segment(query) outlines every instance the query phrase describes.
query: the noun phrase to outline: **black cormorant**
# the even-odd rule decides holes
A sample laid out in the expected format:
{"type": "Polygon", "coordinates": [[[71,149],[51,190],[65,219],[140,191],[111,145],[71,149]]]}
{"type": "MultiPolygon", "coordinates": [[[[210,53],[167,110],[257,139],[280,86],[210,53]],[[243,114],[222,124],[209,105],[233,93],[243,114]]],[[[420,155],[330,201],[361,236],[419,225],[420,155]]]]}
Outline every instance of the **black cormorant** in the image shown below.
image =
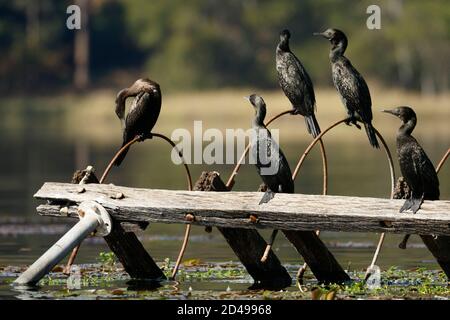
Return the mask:
{"type": "Polygon", "coordinates": [[[379,146],[374,129],[371,123],[373,117],[371,108],[372,104],[369,89],[364,79],[358,71],[353,66],[349,60],[344,55],[348,42],[347,38],[342,31],[335,29],[328,29],[321,33],[314,33],[314,35],[320,35],[329,40],[332,46],[329,56],[331,61],[332,69],[332,77],[335,88],[339,93],[342,101],[347,111],[349,117],[346,124],[353,123],[356,127],[361,128],[357,123],[357,120],[363,121],[370,144],[375,148],[379,148],[379,146]]]}
{"type": "Polygon", "coordinates": [[[253,94],[247,98],[255,109],[255,117],[253,121],[253,129],[255,134],[254,139],[251,143],[251,153],[256,161],[255,164],[259,174],[268,189],[261,200],[260,204],[265,203],[272,199],[275,193],[294,193],[294,185],[290,168],[287,160],[282,151],[277,144],[272,138],[271,134],[264,124],[266,112],[266,105],[262,97],[253,94]],[[275,168],[273,172],[269,170],[265,174],[264,169],[269,169],[269,167],[275,168]]]}
{"type": "Polygon", "coordinates": [[[308,74],[300,61],[291,51],[289,46],[290,32],[287,30],[283,30],[280,34],[280,41],[276,49],[276,67],[278,75],[279,84],[286,96],[293,106],[293,114],[300,114],[304,116],[308,131],[313,137],[317,137],[320,133],[320,128],[314,113],[316,104],[314,91],[312,82],[308,74]]]}
{"type": "MultiPolygon", "coordinates": [[[[251,144],[251,154],[256,161],[255,165],[260,176],[267,188],[259,204],[266,203],[272,199],[276,193],[294,193],[294,185],[290,168],[287,160],[282,151],[277,144],[272,138],[271,134],[264,124],[266,112],[266,105],[262,97],[253,94],[247,98],[255,109],[255,116],[252,127],[254,131],[254,135],[251,144]],[[268,172],[264,172],[264,169],[270,169],[268,172]]],[[[271,235],[266,251],[262,258],[264,262],[279,230],[274,230],[271,235]]]]}
{"type": "MultiPolygon", "coordinates": [[[[151,131],[156,123],[160,112],[162,98],[159,84],[149,79],[138,79],[131,87],[121,90],[118,94],[116,100],[116,107],[115,112],[121,121],[123,130],[123,142],[122,147],[137,136],[147,137],[151,137],[151,131]],[[135,97],[135,98],[125,119],[125,106],[127,97],[135,97]]],[[[115,161],[115,165],[119,166],[125,157],[128,151],[128,147],[115,161]]]]}
{"type": "Polygon", "coordinates": [[[389,110],[383,110],[383,112],[389,113],[398,117],[402,120],[402,124],[398,131],[396,140],[397,148],[397,152],[400,168],[403,176],[410,190],[410,196],[401,207],[400,212],[410,209],[414,213],[418,212],[423,200],[439,200],[440,193],[439,190],[439,182],[437,174],[432,163],[421,146],[411,134],[415,127],[417,120],[415,112],[409,107],[404,106],[389,110]]]}

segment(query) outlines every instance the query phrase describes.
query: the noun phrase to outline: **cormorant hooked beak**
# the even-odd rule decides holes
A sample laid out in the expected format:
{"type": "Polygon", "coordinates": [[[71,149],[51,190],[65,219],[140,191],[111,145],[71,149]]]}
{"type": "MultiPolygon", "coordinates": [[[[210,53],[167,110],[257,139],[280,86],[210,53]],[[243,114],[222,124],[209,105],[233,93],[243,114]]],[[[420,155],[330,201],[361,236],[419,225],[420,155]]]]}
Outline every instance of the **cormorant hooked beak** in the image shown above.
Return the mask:
{"type": "Polygon", "coordinates": [[[250,96],[244,96],[243,98],[248,101],[251,102],[250,100],[250,96]]]}
{"type": "Polygon", "coordinates": [[[321,36],[327,38],[326,34],[323,32],[314,32],[313,35],[316,36],[321,36]]]}
{"type": "Polygon", "coordinates": [[[392,115],[397,116],[396,111],[395,113],[395,109],[393,110],[384,109],[380,111],[382,112],[392,114],[392,115]]]}

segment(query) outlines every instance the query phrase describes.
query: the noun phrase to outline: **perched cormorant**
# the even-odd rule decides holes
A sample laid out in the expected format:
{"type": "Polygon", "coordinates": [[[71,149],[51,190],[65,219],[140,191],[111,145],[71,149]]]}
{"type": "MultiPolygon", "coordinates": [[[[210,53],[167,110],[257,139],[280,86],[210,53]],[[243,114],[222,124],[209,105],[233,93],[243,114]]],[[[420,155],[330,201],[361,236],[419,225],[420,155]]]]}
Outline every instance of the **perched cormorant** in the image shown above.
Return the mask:
{"type": "Polygon", "coordinates": [[[402,124],[398,131],[396,140],[397,146],[397,153],[401,171],[404,178],[410,190],[410,196],[401,207],[400,212],[410,209],[414,213],[418,212],[423,200],[438,200],[440,195],[439,188],[439,182],[437,174],[432,163],[421,146],[411,134],[415,127],[417,120],[415,112],[409,107],[404,106],[389,110],[383,110],[383,112],[389,113],[398,117],[402,120],[402,124]]]}
{"type": "Polygon", "coordinates": [[[308,131],[313,137],[317,137],[321,133],[320,128],[314,113],[316,104],[314,91],[312,82],[308,74],[300,61],[291,51],[289,46],[290,32],[287,30],[283,30],[280,34],[280,41],[276,49],[276,67],[278,75],[279,84],[286,96],[293,106],[293,114],[300,114],[304,116],[308,131]]]}
{"type": "MultiPolygon", "coordinates": [[[[294,193],[294,185],[290,168],[287,160],[282,151],[272,138],[270,132],[264,124],[266,112],[266,105],[262,97],[254,94],[246,98],[252,104],[255,109],[255,116],[252,127],[255,134],[251,143],[251,153],[256,161],[255,165],[260,176],[267,188],[259,204],[266,203],[272,199],[276,193],[294,193]],[[269,168],[274,169],[267,172],[263,170],[269,168]]],[[[261,260],[264,262],[275,240],[278,230],[274,230],[271,235],[268,245],[261,260]]]]}
{"type": "Polygon", "coordinates": [[[347,38],[342,31],[335,29],[328,29],[321,33],[314,33],[314,35],[320,35],[329,40],[332,46],[329,56],[331,61],[332,69],[332,77],[334,85],[339,94],[346,109],[349,117],[346,122],[349,126],[350,122],[360,129],[357,120],[363,121],[370,144],[375,148],[379,148],[379,146],[374,129],[371,123],[373,117],[371,107],[372,103],[370,93],[367,85],[364,79],[358,71],[353,66],[349,60],[344,55],[348,42],[347,38]]]}
{"type": "MultiPolygon", "coordinates": [[[[116,100],[116,107],[115,111],[120,120],[121,120],[123,132],[123,142],[122,147],[137,136],[150,137],[150,133],[157,121],[160,111],[162,98],[159,84],[149,79],[138,79],[131,87],[121,90],[118,94],[116,100]],[[135,98],[125,119],[125,106],[127,97],[135,97],[135,98]]],[[[128,152],[128,148],[116,159],[115,163],[116,167],[120,165],[128,152]]]]}
{"type": "Polygon", "coordinates": [[[255,165],[260,176],[268,189],[261,200],[260,204],[268,202],[274,197],[274,193],[294,193],[294,185],[290,168],[287,160],[282,151],[273,139],[270,132],[264,124],[266,112],[266,105],[262,97],[252,93],[252,96],[246,97],[255,109],[255,116],[252,127],[255,134],[254,139],[251,143],[251,153],[256,161],[255,165]],[[275,168],[273,172],[264,172],[268,167],[275,168]]]}

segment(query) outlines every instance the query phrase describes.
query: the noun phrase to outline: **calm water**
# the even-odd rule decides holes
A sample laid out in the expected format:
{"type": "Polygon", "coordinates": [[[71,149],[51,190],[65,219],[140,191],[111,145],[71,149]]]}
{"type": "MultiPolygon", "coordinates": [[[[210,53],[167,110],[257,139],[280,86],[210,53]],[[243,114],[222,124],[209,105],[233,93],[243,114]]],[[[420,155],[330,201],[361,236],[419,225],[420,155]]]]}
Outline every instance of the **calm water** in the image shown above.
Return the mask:
{"type": "MultiPolygon", "coordinates": [[[[39,256],[71,226],[72,222],[61,219],[42,218],[36,215],[35,207],[40,203],[33,199],[33,195],[45,181],[69,181],[74,170],[90,164],[95,167],[99,176],[118,145],[95,144],[88,141],[72,141],[62,138],[64,114],[57,111],[45,112],[30,106],[21,110],[20,123],[13,124],[0,120],[0,219],[0,266],[29,264],[39,256]]],[[[329,194],[388,197],[390,192],[390,186],[388,166],[382,151],[375,151],[364,145],[355,145],[351,140],[326,145],[329,159],[329,194]]],[[[173,165],[170,161],[170,153],[166,144],[149,141],[135,146],[122,167],[113,170],[108,180],[119,185],[154,188],[185,189],[186,185],[182,167],[173,165]]],[[[324,232],[321,236],[345,268],[362,269],[369,264],[379,235],[359,233],[338,233],[324,232]]],[[[389,234],[378,263],[383,269],[393,265],[404,267],[426,266],[432,269],[437,268],[431,256],[417,237],[412,237],[410,242],[411,248],[405,251],[396,247],[402,236],[389,234]]],[[[184,226],[153,224],[141,236],[145,246],[156,261],[160,262],[167,258],[176,259],[184,230],[184,226]]],[[[199,227],[194,227],[193,234],[186,253],[185,259],[196,258],[210,262],[236,261],[236,257],[218,232],[206,233],[199,227]]],[[[314,151],[305,163],[296,182],[296,192],[316,194],[321,193],[322,184],[320,157],[318,152],[314,151]]],[[[102,239],[90,239],[84,243],[77,261],[81,263],[95,262],[99,252],[108,250],[102,239]]],[[[234,190],[256,190],[260,181],[253,166],[244,165],[238,176],[234,190]]],[[[296,265],[303,262],[286,240],[279,236],[274,247],[282,262],[296,265]]],[[[434,163],[438,161],[449,146],[448,135],[439,140],[424,141],[427,152],[434,163]]],[[[230,165],[192,165],[191,170],[194,181],[203,170],[218,170],[227,179],[232,169],[230,165]]],[[[303,143],[281,145],[292,166],[307,146],[303,143]]],[[[442,199],[449,199],[450,167],[448,163],[440,173],[442,199]]],[[[0,295],[15,295],[6,289],[0,289],[0,295]]],[[[262,231],[263,235],[267,237],[269,231],[262,231]]],[[[393,152],[392,139],[388,139],[393,152]]]]}

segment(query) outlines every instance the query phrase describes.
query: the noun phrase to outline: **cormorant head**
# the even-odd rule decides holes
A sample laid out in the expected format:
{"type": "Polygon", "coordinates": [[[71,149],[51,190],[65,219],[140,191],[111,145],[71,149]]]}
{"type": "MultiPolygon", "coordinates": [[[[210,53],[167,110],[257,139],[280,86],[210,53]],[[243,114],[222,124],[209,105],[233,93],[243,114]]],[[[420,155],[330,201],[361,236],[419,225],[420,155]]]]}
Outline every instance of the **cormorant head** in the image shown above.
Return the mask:
{"type": "Polygon", "coordinates": [[[160,88],[159,84],[147,78],[143,79],[139,79],[134,83],[132,87],[135,87],[137,92],[144,91],[146,92],[160,95],[160,88]]]}
{"type": "Polygon", "coordinates": [[[288,29],[285,29],[280,32],[280,40],[283,41],[287,41],[289,40],[291,35],[288,29]]]}
{"type": "Polygon", "coordinates": [[[115,102],[116,104],[115,111],[117,115],[120,119],[125,119],[125,105],[127,97],[135,97],[140,94],[145,92],[150,94],[155,97],[159,97],[161,100],[161,93],[159,84],[147,78],[143,79],[139,79],[134,82],[133,85],[118,92],[115,102]]]}
{"type": "Polygon", "coordinates": [[[313,35],[316,35],[321,36],[325,38],[331,42],[334,45],[341,43],[345,44],[345,48],[347,45],[347,37],[341,30],[330,28],[321,33],[313,33],[313,35]]]}
{"type": "Polygon", "coordinates": [[[243,98],[249,101],[253,106],[255,109],[256,114],[259,119],[256,121],[261,122],[264,120],[266,113],[266,106],[265,102],[261,96],[254,94],[251,95],[243,98]]]}
{"type": "Polygon", "coordinates": [[[265,102],[262,97],[256,94],[253,94],[251,95],[243,98],[247,100],[256,108],[264,107],[264,109],[266,105],[265,102]]]}
{"type": "Polygon", "coordinates": [[[405,123],[412,119],[416,120],[416,115],[413,109],[407,106],[401,106],[391,110],[382,110],[382,112],[388,113],[398,117],[399,118],[405,123]]]}

